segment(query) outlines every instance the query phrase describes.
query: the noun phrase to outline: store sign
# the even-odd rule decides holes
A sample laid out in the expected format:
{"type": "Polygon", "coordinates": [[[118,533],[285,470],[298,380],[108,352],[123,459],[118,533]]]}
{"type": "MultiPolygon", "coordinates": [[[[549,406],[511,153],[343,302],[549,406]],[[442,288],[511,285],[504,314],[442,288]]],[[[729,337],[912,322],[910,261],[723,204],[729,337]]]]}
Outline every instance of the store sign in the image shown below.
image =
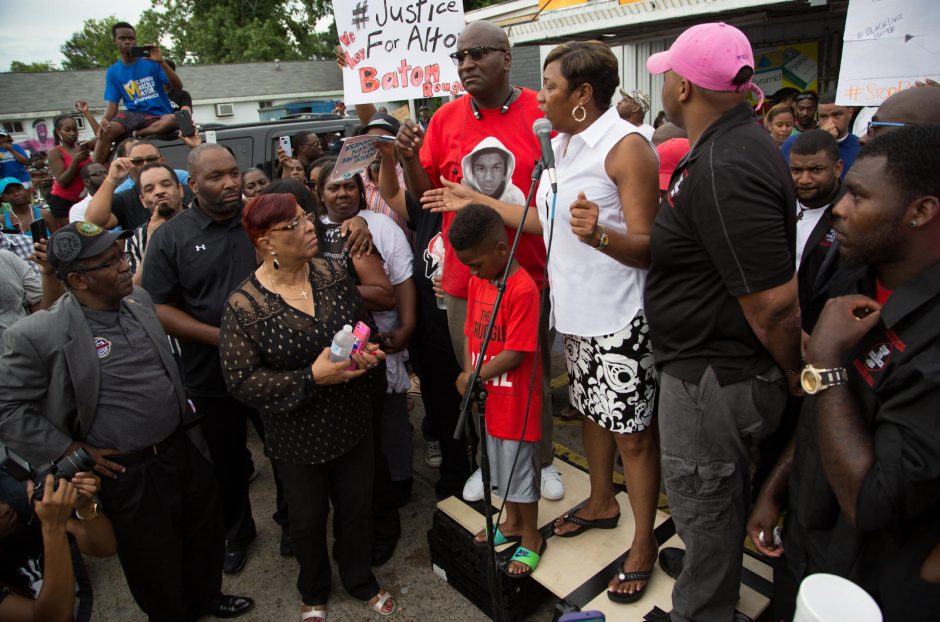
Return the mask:
{"type": "Polygon", "coordinates": [[[755,76],[753,81],[768,96],[785,87],[792,87],[800,91],[811,90],[818,91],[818,43],[812,42],[755,50],[755,76]]]}
{"type": "Polygon", "coordinates": [[[844,42],[837,94],[837,104],[856,106],[876,106],[895,93],[913,86],[915,81],[930,78],[940,81],[940,11],[935,0],[850,0],[844,34],[844,42]]]}

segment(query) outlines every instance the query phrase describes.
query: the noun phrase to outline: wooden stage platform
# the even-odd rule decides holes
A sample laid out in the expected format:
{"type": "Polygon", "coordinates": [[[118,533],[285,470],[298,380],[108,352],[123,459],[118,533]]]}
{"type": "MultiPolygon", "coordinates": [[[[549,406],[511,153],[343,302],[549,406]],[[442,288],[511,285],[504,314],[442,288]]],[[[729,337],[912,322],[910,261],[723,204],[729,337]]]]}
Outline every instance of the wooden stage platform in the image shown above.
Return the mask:
{"type": "MultiPolygon", "coordinates": [[[[539,522],[542,533],[549,537],[544,557],[530,579],[541,585],[559,601],[556,611],[600,610],[610,622],[639,622],[659,619],[671,609],[671,593],[674,581],[656,565],[645,595],[639,602],[627,605],[614,603],[607,598],[606,589],[609,581],[627,555],[634,530],[634,524],[627,494],[621,491],[616,497],[621,507],[621,520],[614,530],[593,530],[574,538],[553,538],[551,525],[555,518],[584,502],[590,493],[587,473],[556,458],[555,464],[562,476],[566,487],[566,497],[560,501],[539,501],[539,522]]],[[[747,551],[742,562],[744,566],[738,612],[752,621],[757,621],[768,606],[773,591],[771,567],[747,551]]],[[[438,503],[438,509],[465,531],[454,537],[470,539],[485,526],[482,502],[470,505],[454,496],[438,503]]],[[[670,516],[658,510],[656,520],[656,535],[661,547],[683,547],[670,516]]],[[[460,588],[456,574],[436,566],[435,572],[460,588]]],[[[499,507],[502,501],[494,497],[493,505],[499,507]]],[[[507,544],[497,549],[505,549],[513,545],[507,544]]]]}

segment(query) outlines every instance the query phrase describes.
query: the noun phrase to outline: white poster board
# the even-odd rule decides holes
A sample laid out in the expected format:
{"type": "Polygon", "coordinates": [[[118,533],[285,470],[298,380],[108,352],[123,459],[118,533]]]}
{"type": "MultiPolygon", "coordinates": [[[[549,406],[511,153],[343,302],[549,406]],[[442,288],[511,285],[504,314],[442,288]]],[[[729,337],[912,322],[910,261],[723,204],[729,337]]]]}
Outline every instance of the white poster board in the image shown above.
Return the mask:
{"type": "Polygon", "coordinates": [[[914,81],[926,78],[940,79],[940,4],[933,0],[850,0],[845,26],[843,51],[837,91],[837,104],[854,106],[878,106],[891,95],[914,85],[914,81]]]}
{"type": "Polygon", "coordinates": [[[396,141],[394,136],[362,135],[343,139],[343,145],[337,157],[337,161],[331,177],[332,180],[346,180],[358,174],[362,174],[375,158],[377,150],[376,144],[383,141],[390,142],[396,141]]]}
{"type": "Polygon", "coordinates": [[[430,0],[419,2],[412,0],[333,0],[334,14],[341,47],[346,57],[347,66],[343,71],[345,103],[349,105],[442,96],[464,92],[459,80],[456,66],[448,56],[456,50],[457,37],[465,25],[462,0],[430,0]]]}

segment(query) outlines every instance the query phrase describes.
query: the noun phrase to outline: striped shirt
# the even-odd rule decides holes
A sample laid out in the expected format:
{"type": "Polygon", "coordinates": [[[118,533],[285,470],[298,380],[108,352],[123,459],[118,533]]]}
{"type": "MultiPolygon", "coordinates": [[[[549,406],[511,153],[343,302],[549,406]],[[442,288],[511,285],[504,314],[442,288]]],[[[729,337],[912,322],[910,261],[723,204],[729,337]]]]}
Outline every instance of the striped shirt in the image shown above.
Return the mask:
{"type": "MultiPolygon", "coordinates": [[[[407,219],[393,210],[381,196],[378,185],[371,181],[367,172],[362,175],[365,188],[367,209],[374,212],[386,215],[394,221],[403,231],[410,244],[413,245],[414,241],[414,233],[409,227],[407,219]]],[[[405,189],[405,184],[402,167],[396,163],[396,169],[399,186],[405,189]]]]}
{"type": "MultiPolygon", "coordinates": [[[[142,265],[149,237],[149,221],[144,223],[135,229],[132,236],[128,238],[125,243],[125,249],[128,254],[130,267],[131,272],[135,274],[142,265]]],[[[175,360],[180,364],[181,350],[178,340],[174,337],[168,335],[168,339],[171,351],[175,360]]],[[[183,372],[182,366],[180,366],[180,374],[183,372]]]]}

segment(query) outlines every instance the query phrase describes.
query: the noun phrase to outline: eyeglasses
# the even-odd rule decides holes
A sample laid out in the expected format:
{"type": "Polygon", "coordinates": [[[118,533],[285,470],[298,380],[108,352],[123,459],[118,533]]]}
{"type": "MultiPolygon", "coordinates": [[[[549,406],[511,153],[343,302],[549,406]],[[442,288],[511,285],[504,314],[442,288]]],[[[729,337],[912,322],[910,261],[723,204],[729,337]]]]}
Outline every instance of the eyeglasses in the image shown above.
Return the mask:
{"type": "Polygon", "coordinates": [[[314,214],[304,214],[303,216],[299,216],[292,221],[287,225],[283,227],[270,228],[269,231],[284,231],[293,232],[303,225],[314,222],[314,214]]]}
{"type": "Polygon", "coordinates": [[[491,51],[507,52],[507,50],[488,46],[479,46],[468,49],[457,51],[448,55],[458,67],[464,60],[469,55],[472,61],[477,62],[481,61],[486,54],[491,51]]]}
{"type": "Polygon", "coordinates": [[[131,253],[126,252],[114,256],[113,258],[105,262],[95,266],[84,267],[77,270],[79,272],[90,272],[102,269],[115,270],[119,267],[122,262],[130,263],[131,253]]]}
{"type": "Polygon", "coordinates": [[[156,156],[151,156],[144,158],[135,158],[131,159],[131,163],[136,167],[142,166],[146,164],[154,163],[158,162],[162,157],[158,155],[156,156]]]}
{"type": "Polygon", "coordinates": [[[866,132],[868,136],[874,136],[875,128],[884,127],[906,127],[912,125],[908,123],[896,122],[869,121],[867,124],[866,132]]]}

